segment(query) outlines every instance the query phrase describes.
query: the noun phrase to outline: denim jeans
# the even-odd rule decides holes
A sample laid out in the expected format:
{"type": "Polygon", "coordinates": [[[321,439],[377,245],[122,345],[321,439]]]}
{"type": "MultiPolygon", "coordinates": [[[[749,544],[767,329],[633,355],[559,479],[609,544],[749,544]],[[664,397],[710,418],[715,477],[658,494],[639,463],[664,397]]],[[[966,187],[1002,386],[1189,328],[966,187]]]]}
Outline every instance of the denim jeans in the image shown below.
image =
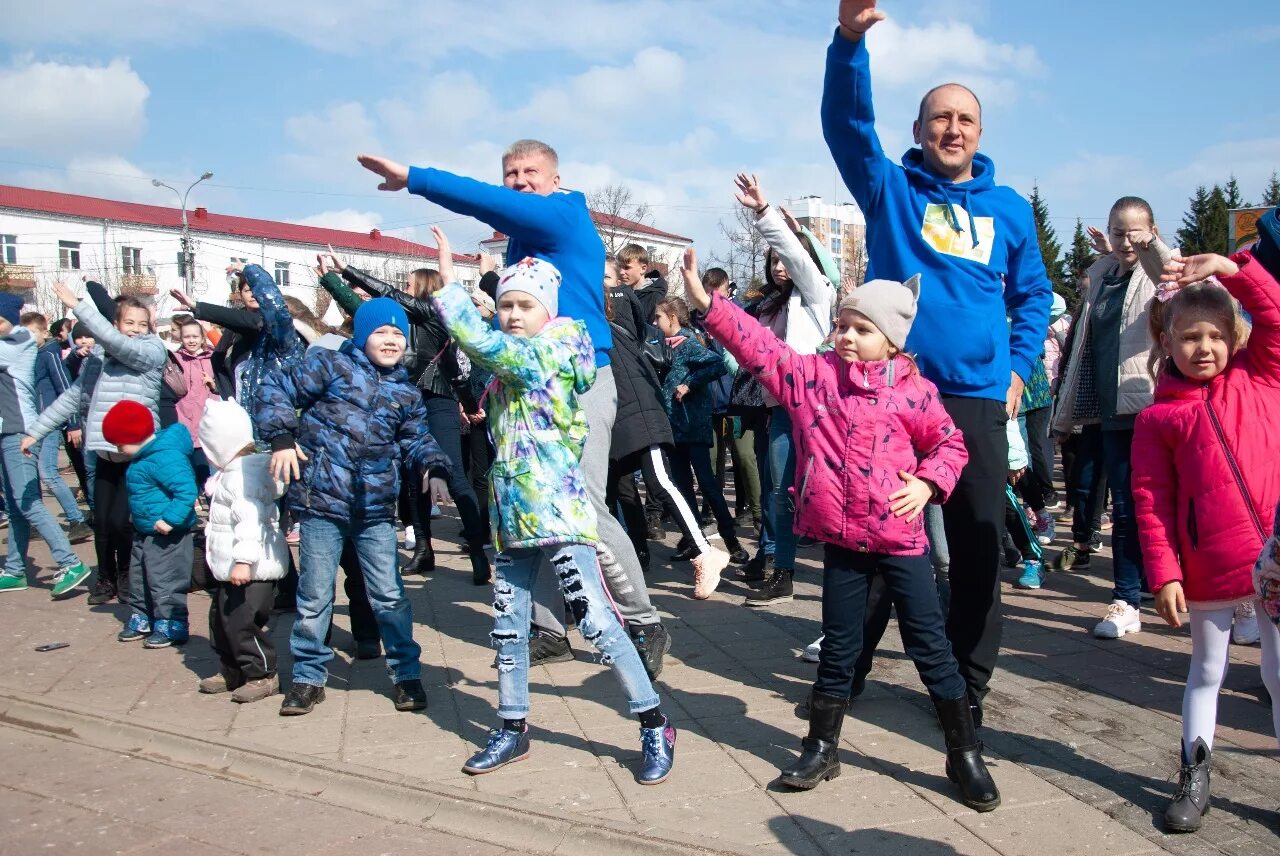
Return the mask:
{"type": "Polygon", "coordinates": [[[629,700],[629,711],[634,714],[657,707],[659,699],[633,643],[606,593],[594,545],[562,544],[541,548],[504,551],[496,559],[494,571],[494,629],[490,637],[496,649],[499,674],[499,717],[506,719],[524,719],[529,711],[528,674],[528,639],[532,591],[545,555],[556,576],[560,591],[573,612],[581,635],[601,652],[601,663],[611,666],[629,700]]]}
{"type": "Polygon", "coordinates": [[[768,504],[774,544],[775,567],[794,569],[797,540],[794,530],[794,498],[789,494],[795,480],[795,452],[792,436],[792,421],[787,411],[781,407],[771,408],[769,435],[769,467],[771,476],[772,490],[768,504]]]}
{"type": "Polygon", "coordinates": [[[769,444],[769,419],[767,414],[756,428],[754,434],[754,445],[760,482],[761,520],[761,530],[757,555],[775,556],[775,542],[773,530],[772,507],[773,473],[770,465],[769,444]]]}
{"type": "Polygon", "coordinates": [[[60,431],[56,431],[40,441],[37,459],[40,483],[49,490],[63,510],[69,524],[73,524],[84,521],[84,517],[77,504],[70,488],[61,477],[58,469],[59,455],[62,445],[62,436],[60,431]]]}
{"type": "Polygon", "coordinates": [[[11,433],[0,436],[0,450],[3,464],[0,468],[5,504],[9,517],[8,546],[4,570],[5,575],[25,577],[27,552],[32,527],[48,544],[53,558],[61,569],[73,567],[81,561],[72,549],[66,534],[55,520],[42,501],[35,459],[25,456],[21,451],[22,434],[11,433]]]}
{"type": "Polygon", "coordinates": [[[1076,468],[1079,476],[1074,497],[1076,520],[1091,520],[1096,513],[1097,493],[1093,488],[1098,472],[1104,472],[1111,492],[1113,525],[1111,540],[1113,559],[1114,587],[1111,600],[1121,600],[1138,609],[1143,578],[1143,563],[1131,485],[1131,462],[1132,430],[1104,430],[1099,426],[1086,426],[1081,433],[1076,468]]]}
{"type": "Polygon", "coordinates": [[[419,678],[421,648],[413,639],[411,606],[405,594],[398,568],[395,526],[391,521],[368,523],[332,520],[307,514],[301,521],[300,565],[297,593],[297,614],[290,638],[294,683],[323,686],[327,679],[326,665],[334,655],[325,641],[333,610],[336,575],[345,539],[351,538],[359,558],[371,606],[377,621],[386,653],[386,663],[395,683],[419,678]]]}
{"type": "Polygon", "coordinates": [[[822,600],[822,624],[824,637],[814,690],[846,699],[850,694],[855,665],[863,651],[869,587],[876,576],[882,576],[886,592],[896,609],[905,650],[912,659],[925,686],[933,698],[946,700],[964,697],[967,688],[945,633],[945,623],[939,602],[932,569],[927,556],[892,556],[858,553],[829,544],[824,548],[824,580],[822,600]]]}

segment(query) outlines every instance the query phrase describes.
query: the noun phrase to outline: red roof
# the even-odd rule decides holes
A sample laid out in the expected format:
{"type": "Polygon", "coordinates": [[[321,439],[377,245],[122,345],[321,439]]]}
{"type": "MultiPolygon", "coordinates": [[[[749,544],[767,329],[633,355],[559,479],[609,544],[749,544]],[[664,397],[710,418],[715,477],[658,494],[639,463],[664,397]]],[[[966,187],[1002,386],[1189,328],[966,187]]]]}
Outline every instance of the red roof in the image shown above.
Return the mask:
{"type": "Polygon", "coordinates": [[[667,239],[673,241],[687,243],[692,243],[692,239],[664,231],[618,216],[592,211],[591,216],[596,225],[608,228],[613,228],[667,239]]]}
{"type": "MultiPolygon", "coordinates": [[[[383,234],[376,229],[363,233],[212,213],[201,207],[188,211],[189,226],[193,232],[218,234],[312,245],[331,244],[335,247],[365,252],[436,258],[438,253],[435,248],[383,234]]],[[[179,209],[40,190],[0,185],[0,209],[15,209],[89,219],[177,229],[181,228],[181,213],[179,209]]],[[[457,260],[469,258],[455,254],[457,260]]]]}

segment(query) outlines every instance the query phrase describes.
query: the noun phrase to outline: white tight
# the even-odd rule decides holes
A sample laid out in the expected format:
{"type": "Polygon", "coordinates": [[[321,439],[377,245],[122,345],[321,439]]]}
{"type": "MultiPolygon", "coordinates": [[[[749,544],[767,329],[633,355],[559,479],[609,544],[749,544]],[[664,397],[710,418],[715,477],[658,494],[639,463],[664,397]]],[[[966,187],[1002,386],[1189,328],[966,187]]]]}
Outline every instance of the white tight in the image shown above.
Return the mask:
{"type": "MultiPolygon", "coordinates": [[[[1211,749],[1216,726],[1217,698],[1227,671],[1231,628],[1234,609],[1230,607],[1204,610],[1191,607],[1189,621],[1192,639],[1192,653],[1183,702],[1183,746],[1190,747],[1198,737],[1211,749]]],[[[1280,629],[1268,619],[1260,601],[1254,603],[1261,637],[1261,670],[1264,683],[1272,698],[1273,728],[1280,744],[1280,629]]]]}

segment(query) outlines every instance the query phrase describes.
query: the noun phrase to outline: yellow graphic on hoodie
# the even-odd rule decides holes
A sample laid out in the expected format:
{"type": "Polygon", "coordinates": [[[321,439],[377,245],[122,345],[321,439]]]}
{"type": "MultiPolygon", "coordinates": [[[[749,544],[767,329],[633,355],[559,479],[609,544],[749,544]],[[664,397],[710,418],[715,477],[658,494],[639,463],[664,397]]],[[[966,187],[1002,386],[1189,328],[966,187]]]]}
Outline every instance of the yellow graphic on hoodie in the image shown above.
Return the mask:
{"type": "Polygon", "coordinates": [[[921,233],[926,243],[938,252],[986,264],[990,263],[995,234],[994,217],[973,217],[977,233],[977,246],[970,231],[970,217],[961,205],[952,205],[960,230],[955,229],[946,204],[929,203],[925,209],[921,233]]]}

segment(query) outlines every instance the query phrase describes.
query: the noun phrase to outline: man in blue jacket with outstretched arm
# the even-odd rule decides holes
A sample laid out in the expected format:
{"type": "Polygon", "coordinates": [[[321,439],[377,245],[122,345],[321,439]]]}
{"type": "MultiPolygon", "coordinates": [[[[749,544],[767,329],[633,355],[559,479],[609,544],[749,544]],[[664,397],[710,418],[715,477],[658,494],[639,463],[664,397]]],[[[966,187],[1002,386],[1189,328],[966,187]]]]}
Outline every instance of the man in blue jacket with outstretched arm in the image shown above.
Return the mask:
{"type": "Polygon", "coordinates": [[[913,130],[915,144],[897,164],[885,156],[874,128],[869,59],[864,33],[885,16],[874,0],[842,0],[839,5],[839,26],[828,52],[821,114],[824,135],[842,177],[867,218],[868,278],[903,280],[919,272],[922,279],[917,315],[906,345],[924,375],[940,389],[943,405],[963,433],[970,460],[943,512],[950,557],[951,598],[947,634],[969,688],[975,721],[981,724],[981,705],[995,666],[1001,635],[1000,596],[1001,539],[1008,460],[1005,421],[1015,417],[1023,388],[1042,349],[1052,292],[1040,252],[1030,204],[1012,189],[995,184],[993,161],[977,152],[981,130],[981,105],[970,89],[950,82],[925,94],[913,130]]]}
{"type": "MultiPolygon", "coordinates": [[[[639,560],[625,531],[609,511],[605,498],[611,435],[617,407],[617,393],[608,355],[612,345],[611,327],[605,315],[603,280],[605,251],[582,192],[561,191],[557,152],[544,142],[525,139],[512,144],[502,156],[503,182],[501,187],[432,168],[408,167],[381,157],[360,155],[359,163],[383,178],[379,190],[408,190],[457,213],[476,218],[509,237],[508,259],[535,257],[551,262],[562,273],[558,314],[585,322],[596,352],[597,374],[594,385],[582,398],[589,431],[581,463],[597,520],[600,540],[598,552],[606,583],[652,679],[661,671],[663,657],[671,642],[650,600],[639,560]]],[[[533,619],[539,635],[530,640],[530,664],[572,659],[562,622],[551,606],[562,601],[551,572],[540,574],[533,619]]]]}

